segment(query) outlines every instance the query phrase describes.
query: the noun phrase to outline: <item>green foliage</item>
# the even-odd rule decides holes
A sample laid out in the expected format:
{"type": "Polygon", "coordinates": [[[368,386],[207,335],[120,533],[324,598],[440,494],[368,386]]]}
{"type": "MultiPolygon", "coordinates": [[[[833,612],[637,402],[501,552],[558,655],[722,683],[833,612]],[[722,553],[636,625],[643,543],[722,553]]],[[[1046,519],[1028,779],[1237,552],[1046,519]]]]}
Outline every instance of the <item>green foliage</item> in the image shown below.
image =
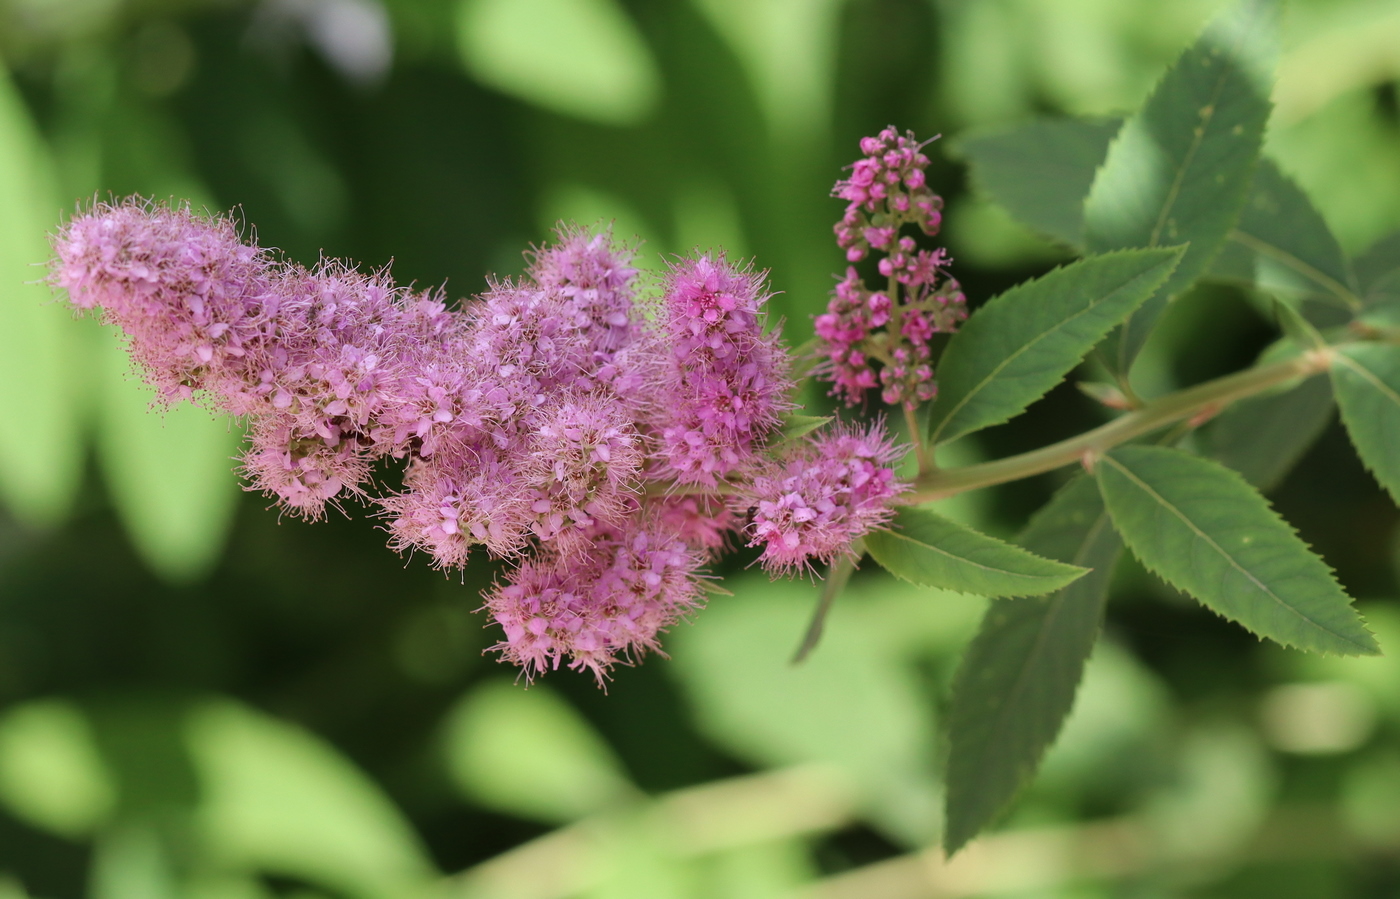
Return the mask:
{"type": "Polygon", "coordinates": [[[969,176],[973,186],[1031,228],[1076,250],[1083,249],[1083,202],[1122,122],[1116,118],[1097,120],[1067,118],[1035,120],[1013,128],[961,137],[954,148],[969,163],[969,176]]]}
{"type": "Polygon", "coordinates": [[[1400,347],[1387,344],[1368,344],[1341,348],[1335,351],[1331,373],[1342,420],[1361,460],[1396,502],[1400,502],[1400,347]]]}
{"type": "Polygon", "coordinates": [[[1146,567],[1213,610],[1264,637],[1295,648],[1346,655],[1374,654],[1380,650],[1328,568],[1239,476],[1216,463],[1177,450],[1158,447],[1128,446],[1109,452],[1097,464],[1097,479],[1115,527],[1131,550],[1146,567]]]}
{"type": "Polygon", "coordinates": [[[1253,397],[1233,404],[1203,430],[1202,439],[1210,456],[1243,475],[1246,481],[1263,491],[1270,491],[1292,470],[1302,456],[1317,440],[1332,419],[1335,406],[1331,384],[1325,378],[1313,377],[1289,391],[1253,397]]]}
{"type": "Polygon", "coordinates": [[[784,417],[781,428],[774,439],[774,443],[784,443],[798,440],[816,430],[832,420],[831,416],[814,416],[795,414],[789,414],[784,417]]]}
{"type": "Polygon", "coordinates": [[[565,823],[636,797],[636,790],[602,737],[565,701],[543,684],[524,692],[511,680],[490,680],[464,697],[445,719],[442,750],[454,781],[468,799],[498,811],[552,823],[565,823]]]}
{"type": "Polygon", "coordinates": [[[655,107],[661,81],[651,52],[622,7],[613,0],[459,0],[457,7],[457,42],[463,62],[476,77],[500,90],[557,111],[609,124],[635,124],[655,107]]]}
{"type": "Polygon", "coordinates": [[[104,329],[94,355],[102,368],[102,392],[98,399],[99,457],[118,511],[140,552],[153,569],[174,583],[191,583],[206,574],[219,559],[240,491],[231,470],[242,443],[243,428],[228,418],[185,403],[155,410],[153,392],[135,378],[128,355],[115,336],[104,329]]]}
{"type": "Polygon", "coordinates": [[[88,834],[107,819],[115,805],[115,786],[96,745],[91,727],[81,711],[69,702],[54,699],[34,702],[9,709],[0,721],[0,798],[10,811],[42,828],[74,839],[88,834]]]}
{"type": "Polygon", "coordinates": [[[1306,297],[1321,297],[1352,308],[1360,305],[1354,276],[1336,237],[1302,189],[1269,158],[1261,158],[1256,166],[1248,198],[1227,244],[1212,262],[1209,276],[1306,297]]]}
{"type": "Polygon", "coordinates": [[[1246,199],[1270,109],[1269,96],[1277,44],[1277,11],[1272,0],[1240,0],[1219,17],[1165,75],[1141,109],[1127,119],[1114,141],[1085,201],[1085,245],[1093,253],[1127,247],[1188,246],[1181,262],[1160,290],[1124,322],[1113,359],[1119,372],[1127,371],[1168,302],[1203,274],[1233,228],[1246,199]]]}
{"type": "Polygon", "coordinates": [[[949,343],[939,366],[939,394],[930,412],[930,442],[936,444],[1011,419],[1058,384],[1105,335],[1159,288],[1182,257],[1181,249],[1123,251],[1085,259],[1018,286],[989,301],[968,320],[949,343]]]}
{"type": "Polygon", "coordinates": [[[201,789],[200,831],[224,866],[293,876],[358,897],[397,896],[424,883],[434,870],[410,824],[377,785],[336,750],[306,731],[231,702],[202,703],[190,711],[184,725],[190,756],[201,789]]]}
{"type": "Polygon", "coordinates": [[[1026,596],[1047,593],[1060,588],[1084,575],[1085,569],[1044,558],[952,522],[924,509],[904,508],[899,511],[891,530],[870,533],[865,539],[866,548],[880,565],[899,578],[920,585],[984,596],[1026,596]]]}
{"type": "Polygon", "coordinates": [[[1395,232],[1377,241],[1354,261],[1355,275],[1366,305],[1372,307],[1400,302],[1400,232],[1395,232]]]}
{"type": "Polygon", "coordinates": [[[944,848],[951,855],[988,825],[1032,776],[1046,750],[1053,743],[1071,709],[1084,668],[1099,632],[1113,568],[1122,548],[1092,479],[1079,477],[1064,488],[1037,515],[1019,541],[1023,546],[1055,559],[1091,569],[1088,574],[1050,596],[994,600],[963,659],[954,682],[947,725],[949,743],[944,848]]]}
{"type": "Polygon", "coordinates": [[[6,72],[0,66],[0,405],[5,423],[0,428],[0,495],[11,509],[31,525],[54,525],[62,518],[78,487],[81,453],[77,399],[82,383],[82,360],[74,345],[80,338],[67,311],[52,301],[40,265],[50,255],[44,236],[53,226],[60,207],[54,175],[43,144],[6,72]]]}

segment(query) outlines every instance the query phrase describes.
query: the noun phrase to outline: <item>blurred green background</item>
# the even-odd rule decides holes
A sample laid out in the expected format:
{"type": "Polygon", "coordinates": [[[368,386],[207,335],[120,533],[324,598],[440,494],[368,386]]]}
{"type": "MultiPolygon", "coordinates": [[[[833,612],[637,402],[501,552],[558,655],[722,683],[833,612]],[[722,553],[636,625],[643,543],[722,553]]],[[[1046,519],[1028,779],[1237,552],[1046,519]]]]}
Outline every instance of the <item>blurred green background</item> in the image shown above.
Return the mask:
{"type": "MultiPolygon", "coordinates": [[[[521,251],[562,219],[614,221],[654,272],[669,254],[718,245],[769,270],[791,344],[803,342],[842,262],[829,228],[842,207],[827,194],[862,136],[889,124],[937,135],[931,181],[949,200],[945,237],[974,304],[1063,257],[967,189],[956,136],[1038,116],[1131,110],[1219,5],[1211,0],[332,0],[0,0],[0,898],[259,899],[266,897],[799,897],[1400,896],[1400,614],[1395,511],[1354,458],[1334,423],[1273,498],[1363,603],[1388,657],[1329,661],[1267,647],[1124,564],[1105,633],[1065,735],[1003,828],[945,867],[935,852],[940,794],[938,716],[949,677],[983,602],[858,573],[807,665],[787,665],[816,596],[811,582],[769,583],[740,552],[722,566],[732,591],[667,639],[669,656],[618,672],[605,695],[585,676],[553,673],[527,691],[482,651],[495,639],[475,610],[494,569],[484,558],[458,580],[394,555],[363,513],[314,525],[283,518],[230,473],[239,429],[192,407],[154,415],[113,334],[68,312],[41,283],[47,232],[91,198],[139,193],[237,213],[260,240],[303,263],[343,256],[464,298],[523,268],[521,251]]],[[[1267,151],[1306,188],[1350,252],[1400,226],[1400,5],[1393,0],[1294,0],[1267,151]]],[[[1247,365],[1272,329],[1237,292],[1206,287],[1174,306],[1137,372],[1150,394],[1247,365]]],[[[1065,386],[1021,419],[954,448],[953,464],[1032,448],[1095,424],[1102,413],[1065,386]]],[[[951,502],[947,512],[1001,535],[1014,533],[1059,481],[1048,477],[951,502]]]]}

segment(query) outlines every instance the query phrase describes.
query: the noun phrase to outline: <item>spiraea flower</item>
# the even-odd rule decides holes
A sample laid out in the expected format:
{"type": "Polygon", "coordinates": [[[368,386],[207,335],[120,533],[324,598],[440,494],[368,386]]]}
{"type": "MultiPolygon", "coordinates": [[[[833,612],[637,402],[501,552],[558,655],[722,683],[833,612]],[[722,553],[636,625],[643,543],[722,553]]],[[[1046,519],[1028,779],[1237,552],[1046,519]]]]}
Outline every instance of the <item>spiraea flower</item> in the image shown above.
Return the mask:
{"type": "Polygon", "coordinates": [[[888,523],[893,515],[891,503],[910,486],[896,479],[892,464],[903,453],[885,434],[882,426],[876,424],[863,431],[847,427],[836,428],[804,442],[800,447],[755,478],[736,498],[751,508],[751,522],[747,529],[748,545],[764,548],[759,560],[769,571],[782,572],[808,568],[816,561],[827,563],[850,551],[851,542],[888,523]]]}
{"type": "Polygon", "coordinates": [[[671,271],[666,283],[663,336],[670,348],[669,366],[659,387],[668,418],[663,427],[664,452],[670,473],[681,483],[715,485],[719,480],[749,462],[760,442],[781,422],[791,384],[787,377],[788,361],[774,334],[764,334],[760,310],[767,299],[761,274],[733,267],[723,256],[704,256],[679,262],[671,271]]]}
{"type": "MultiPolygon", "coordinates": [[[[748,535],[772,571],[832,560],[864,532],[888,520],[888,504],[901,490],[888,465],[895,452],[881,432],[840,430],[775,460],[770,443],[790,405],[789,357],[764,321],[765,276],[709,254],[675,263],[653,315],[638,310],[633,255],[604,232],[565,227],[554,244],[536,249],[521,280],[493,282],[481,298],[452,309],[440,293],[404,290],[384,271],[365,273],[334,259],[306,269],[241,240],[233,222],[133,200],[80,213],[56,237],[53,279],[80,309],[94,309],[126,333],[134,359],[165,400],[189,399],[249,420],[250,443],[241,463],[250,487],[274,495],[284,509],[314,519],[349,497],[378,507],[394,549],[423,554],[438,568],[460,569],[478,546],[510,566],[485,602],[505,637],[494,649],[530,676],[563,666],[605,677],[610,667],[657,649],[660,632],[700,606],[702,567],[730,544],[754,507],[748,535]],[[401,485],[378,483],[397,465],[401,485]]],[[[894,277],[922,298],[940,261],[908,252],[894,277]]],[[[904,320],[910,341],[927,341],[931,326],[911,313],[904,320]]]]}
{"type": "Polygon", "coordinates": [[[849,201],[843,219],[835,226],[838,242],[851,264],[865,259],[872,250],[883,254],[876,267],[886,282],[880,290],[871,290],[853,265],[836,287],[826,313],[817,317],[814,326],[825,358],[820,372],[833,382],[833,393],[853,405],[862,401],[868,390],[879,387],[882,402],[911,408],[936,396],[930,340],[934,334],[952,332],[966,316],[965,298],[956,280],[946,274],[949,260],[944,249],[919,249],[915,238],[902,232],[905,226],[915,226],[928,237],[939,232],[942,200],[927,187],[925,170],[929,162],[911,133],[901,136],[890,128],[860,142],[864,157],[852,165],[851,176],[836,184],[833,195],[849,201]]]}

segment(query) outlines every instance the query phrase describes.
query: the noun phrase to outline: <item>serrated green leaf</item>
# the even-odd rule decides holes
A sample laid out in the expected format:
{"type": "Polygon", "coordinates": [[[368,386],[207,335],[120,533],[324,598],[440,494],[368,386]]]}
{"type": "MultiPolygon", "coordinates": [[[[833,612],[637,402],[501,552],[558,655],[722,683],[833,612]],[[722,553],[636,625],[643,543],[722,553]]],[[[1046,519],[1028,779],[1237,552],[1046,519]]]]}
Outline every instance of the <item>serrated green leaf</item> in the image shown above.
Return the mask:
{"type": "Polygon", "coordinates": [[[1377,241],[1360,256],[1355,259],[1353,265],[1357,282],[1365,304],[1369,307],[1400,302],[1400,230],[1377,241]]]}
{"type": "Polygon", "coordinates": [[[1116,137],[1086,199],[1084,244],[1092,253],[1121,248],[1189,244],[1187,252],[1169,280],[1126,321],[1114,339],[1113,357],[1119,371],[1126,372],[1170,299],[1189,287],[1207,268],[1235,224],[1247,196],[1270,108],[1269,96],[1277,44],[1277,10],[1270,0],[1240,0],[1209,26],[1200,39],[1180,57],[1155,88],[1142,109],[1128,119],[1116,137]]]}
{"type": "Polygon", "coordinates": [[[1250,190],[1237,224],[1218,256],[1211,262],[1210,275],[1219,279],[1257,286],[1266,290],[1327,297],[1352,308],[1360,306],[1355,280],[1345,256],[1332,231],[1303,190],[1268,158],[1258,159],[1250,190]]]}
{"type": "Polygon", "coordinates": [[[1239,473],[1251,484],[1263,491],[1269,491],[1284,478],[1331,421],[1334,405],[1332,386],[1326,378],[1308,378],[1291,391],[1254,397],[1235,403],[1202,430],[1202,437],[1209,455],[1239,473]]]}
{"type": "Polygon", "coordinates": [[[917,584],[985,596],[1024,596],[1044,594],[1061,588],[1085,574],[1085,569],[1044,558],[944,519],[924,509],[905,508],[898,511],[892,530],[873,532],[865,537],[866,549],[878,563],[897,577],[917,584]]]}
{"type": "Polygon", "coordinates": [[[1339,349],[1334,356],[1331,375],[1343,422],[1361,460],[1396,502],[1400,503],[1400,347],[1383,344],[1363,344],[1339,349]]]}
{"type": "Polygon", "coordinates": [[[948,722],[949,748],[944,848],[950,855],[992,822],[1033,774],[1048,747],[1054,742],[1071,708],[1086,663],[1099,632],[1112,569],[1122,549],[1093,479],[1080,477],[1062,489],[1034,519],[1019,541],[1025,547],[1061,561],[1092,568],[1090,573],[1050,596],[997,600],[992,603],[959,668],[953,686],[948,722]]]}
{"type": "Polygon", "coordinates": [[[1084,200],[1112,139],[1123,123],[1119,118],[1097,120],[1070,118],[1036,120],[1005,130],[962,137],[956,142],[955,151],[969,163],[969,178],[974,188],[1007,210],[1011,215],[1034,230],[1076,249],[1082,245],[1084,200]]]}
{"type": "Polygon", "coordinates": [[[1297,535],[1239,475],[1217,463],[1176,449],[1125,445],[1102,457],[1097,467],[1097,481],[1116,528],[1129,548],[1150,570],[1220,614],[1239,623],[1259,635],[1296,648],[1346,655],[1376,654],[1379,648],[1324,562],[1310,551],[1297,535]]]}
{"type": "Polygon", "coordinates": [[[1178,248],[1122,251],[1081,260],[1008,290],[979,309],[951,339],[939,364],[939,395],[930,412],[930,442],[947,442],[970,432],[1011,419],[1059,383],[1096,343],[1166,280],[1182,254],[1178,248]]]}

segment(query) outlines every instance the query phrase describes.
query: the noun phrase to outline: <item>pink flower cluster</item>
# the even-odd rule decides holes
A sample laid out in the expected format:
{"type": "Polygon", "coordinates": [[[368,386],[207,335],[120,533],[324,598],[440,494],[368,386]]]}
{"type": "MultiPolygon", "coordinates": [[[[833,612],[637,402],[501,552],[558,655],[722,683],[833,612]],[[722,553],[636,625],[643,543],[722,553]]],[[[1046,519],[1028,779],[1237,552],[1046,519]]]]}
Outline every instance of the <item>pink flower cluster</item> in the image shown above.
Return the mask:
{"type": "Polygon", "coordinates": [[[851,534],[862,534],[888,523],[893,514],[891,503],[909,486],[896,480],[891,466],[903,452],[886,438],[881,427],[874,424],[864,432],[838,427],[820,440],[808,443],[753,478],[744,490],[753,503],[752,545],[764,545],[761,561],[769,569],[788,570],[808,567],[813,559],[829,563],[840,555],[850,553],[851,534]]]}
{"type": "Polygon", "coordinates": [[[838,431],[780,452],[770,445],[789,406],[788,354],[763,328],[764,278],[713,255],[681,260],[670,271],[657,315],[643,316],[635,303],[632,258],[605,234],[565,228],[554,245],[535,252],[525,278],[493,284],[479,300],[451,310],[439,294],[397,288],[385,272],[366,275],[334,260],[308,270],[241,241],[232,222],[134,201],[96,207],[72,219],[57,237],[53,279],[80,309],[96,308],[127,334],[132,354],[164,400],[195,399],[251,421],[251,443],[242,461],[252,487],[273,495],[287,509],[314,519],[349,495],[377,504],[397,550],[424,550],[440,568],[464,566],[475,544],[516,563],[485,600],[506,636],[495,648],[531,676],[566,664],[603,677],[610,666],[655,648],[660,631],[699,606],[701,569],[757,509],[747,534],[769,569],[786,570],[833,558],[868,529],[888,521],[888,504],[901,490],[888,466],[895,454],[881,434],[838,431]],[[402,489],[375,490],[372,474],[387,459],[403,467],[402,489]]]}
{"type": "Polygon", "coordinates": [[[916,225],[928,236],[936,234],[941,223],[942,200],[927,188],[925,170],[929,162],[911,133],[901,137],[893,127],[860,141],[864,158],[853,164],[851,176],[835,185],[834,194],[849,203],[834,231],[851,264],[865,259],[872,249],[884,253],[876,268],[887,281],[884,291],[870,290],[854,266],[848,267],[845,277],[836,287],[826,313],[817,317],[814,325],[826,358],[821,372],[834,382],[833,393],[856,405],[869,389],[879,387],[884,403],[911,408],[936,396],[930,341],[934,333],[952,332],[966,316],[965,298],[957,282],[945,273],[949,260],[944,249],[920,250],[914,238],[900,233],[904,225],[916,225]]]}

